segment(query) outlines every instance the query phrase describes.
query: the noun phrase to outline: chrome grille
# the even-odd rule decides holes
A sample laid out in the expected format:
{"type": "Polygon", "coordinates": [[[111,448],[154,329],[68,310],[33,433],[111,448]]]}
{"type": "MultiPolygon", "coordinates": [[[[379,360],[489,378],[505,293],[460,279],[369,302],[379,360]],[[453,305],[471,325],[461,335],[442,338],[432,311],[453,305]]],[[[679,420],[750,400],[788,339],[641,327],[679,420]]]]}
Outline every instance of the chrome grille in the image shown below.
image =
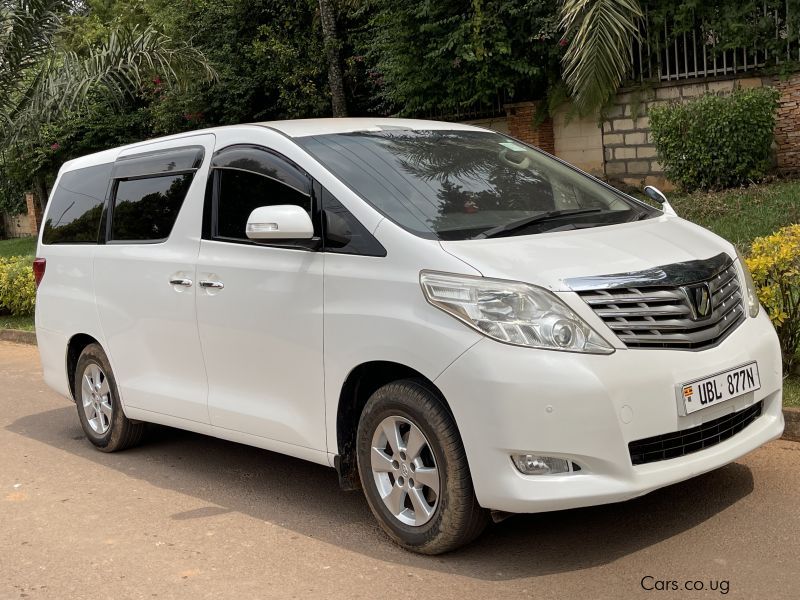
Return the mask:
{"type": "Polygon", "coordinates": [[[734,263],[728,258],[718,271],[708,278],[691,283],[707,283],[711,298],[711,313],[705,318],[698,317],[686,287],[677,285],[651,285],[632,287],[611,287],[606,289],[578,290],[579,294],[603,321],[630,348],[661,348],[694,350],[706,348],[717,344],[736,328],[745,318],[742,294],[734,263]]]}

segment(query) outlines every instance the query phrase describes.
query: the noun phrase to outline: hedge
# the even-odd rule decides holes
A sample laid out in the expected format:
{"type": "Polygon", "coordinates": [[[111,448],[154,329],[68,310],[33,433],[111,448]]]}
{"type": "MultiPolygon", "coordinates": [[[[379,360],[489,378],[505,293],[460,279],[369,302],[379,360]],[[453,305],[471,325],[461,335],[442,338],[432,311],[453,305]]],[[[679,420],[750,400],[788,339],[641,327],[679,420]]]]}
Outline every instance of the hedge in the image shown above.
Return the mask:
{"type": "Polygon", "coordinates": [[[772,144],[779,93],[772,86],[747,90],[736,90],[728,96],[707,94],[686,103],[676,103],[651,108],[649,112],[651,132],[658,156],[668,178],[687,191],[729,188],[762,179],[772,167],[772,144]]]}
{"type": "Polygon", "coordinates": [[[0,257],[0,314],[6,313],[17,316],[33,315],[36,296],[36,289],[30,257],[14,256],[9,258],[0,257]]]}

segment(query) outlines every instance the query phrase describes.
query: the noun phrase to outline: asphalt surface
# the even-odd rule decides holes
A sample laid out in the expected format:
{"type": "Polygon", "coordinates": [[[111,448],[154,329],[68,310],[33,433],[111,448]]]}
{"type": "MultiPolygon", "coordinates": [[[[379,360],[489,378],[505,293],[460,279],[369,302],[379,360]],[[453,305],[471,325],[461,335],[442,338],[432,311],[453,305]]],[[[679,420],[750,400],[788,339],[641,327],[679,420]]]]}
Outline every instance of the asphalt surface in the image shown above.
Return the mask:
{"type": "Polygon", "coordinates": [[[417,556],[393,546],[377,527],[361,494],[340,492],[333,470],[269,452],[166,428],[155,428],[144,446],[108,456],[93,449],[84,438],[72,403],[49,390],[41,379],[37,348],[0,342],[0,598],[106,599],[141,598],[420,598],[499,599],[538,598],[798,598],[800,578],[800,444],[777,441],[720,470],[626,503],[546,514],[518,516],[494,526],[468,548],[440,557],[417,556]],[[687,580],[690,587],[704,585],[705,591],[685,590],[687,580]]]}

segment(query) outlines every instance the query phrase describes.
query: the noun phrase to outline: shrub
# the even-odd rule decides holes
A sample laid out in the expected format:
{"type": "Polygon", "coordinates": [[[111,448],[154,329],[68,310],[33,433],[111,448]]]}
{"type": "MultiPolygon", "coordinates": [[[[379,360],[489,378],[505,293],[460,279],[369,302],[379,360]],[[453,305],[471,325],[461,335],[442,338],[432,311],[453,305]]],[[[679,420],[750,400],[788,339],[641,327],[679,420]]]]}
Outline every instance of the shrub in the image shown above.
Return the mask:
{"type": "Polygon", "coordinates": [[[708,94],[683,104],[675,103],[650,109],[649,114],[651,131],[659,159],[663,165],[668,178],[686,190],[727,188],[762,179],[771,169],[773,133],[779,94],[772,86],[745,90],[737,90],[728,96],[708,94]]]}
{"type": "Polygon", "coordinates": [[[31,262],[29,257],[16,256],[7,258],[0,257],[0,313],[6,312],[16,316],[32,315],[34,311],[36,293],[36,289],[31,262]]]}
{"type": "Polygon", "coordinates": [[[794,363],[796,352],[800,343],[800,225],[789,225],[768,236],[757,238],[753,241],[750,257],[746,261],[756,284],[759,299],[766,309],[777,331],[782,349],[785,371],[789,372],[794,363]]]}

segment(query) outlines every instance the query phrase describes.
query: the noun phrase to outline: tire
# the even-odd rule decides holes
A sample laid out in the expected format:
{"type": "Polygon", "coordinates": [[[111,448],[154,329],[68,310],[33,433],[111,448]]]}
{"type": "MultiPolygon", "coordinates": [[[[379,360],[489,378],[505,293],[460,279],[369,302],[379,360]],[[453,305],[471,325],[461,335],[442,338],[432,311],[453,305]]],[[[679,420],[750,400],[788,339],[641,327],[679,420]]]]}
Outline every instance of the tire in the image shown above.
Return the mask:
{"type": "Polygon", "coordinates": [[[123,412],[115,379],[109,362],[101,346],[97,344],[90,344],[83,350],[78,359],[73,377],[77,410],[81,425],[89,441],[102,452],[114,452],[137,445],[143,438],[146,424],[129,420],[123,412]]]}
{"type": "Polygon", "coordinates": [[[372,512],[383,529],[397,544],[413,552],[432,555],[451,551],[472,541],[482,532],[488,522],[488,513],[479,506],[474,491],[464,449],[456,426],[451,416],[437,396],[422,383],[414,380],[400,380],[381,387],[368,400],[360,418],[357,436],[357,457],[359,473],[366,498],[372,512]]]}

